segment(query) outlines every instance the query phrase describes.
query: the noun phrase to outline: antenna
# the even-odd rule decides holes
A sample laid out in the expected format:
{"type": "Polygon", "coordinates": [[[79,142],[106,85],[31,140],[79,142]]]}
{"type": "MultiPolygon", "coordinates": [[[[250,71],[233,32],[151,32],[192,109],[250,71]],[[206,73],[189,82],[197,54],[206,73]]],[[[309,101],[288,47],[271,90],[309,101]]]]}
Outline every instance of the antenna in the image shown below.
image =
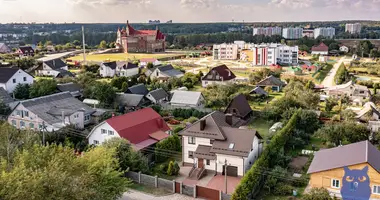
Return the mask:
{"type": "Polygon", "coordinates": [[[85,37],[84,30],[84,26],[82,26],[82,32],[83,46],[83,61],[85,65],[86,63],[86,56],[85,53],[86,55],[85,44],[85,37]]]}

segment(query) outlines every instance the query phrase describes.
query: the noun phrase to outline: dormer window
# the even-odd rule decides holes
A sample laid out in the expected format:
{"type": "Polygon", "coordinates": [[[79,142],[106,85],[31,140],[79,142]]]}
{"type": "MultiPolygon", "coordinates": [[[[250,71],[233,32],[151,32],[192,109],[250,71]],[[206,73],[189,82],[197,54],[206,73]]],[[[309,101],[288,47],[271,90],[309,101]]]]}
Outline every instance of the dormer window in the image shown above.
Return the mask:
{"type": "Polygon", "coordinates": [[[230,143],[229,145],[229,149],[233,149],[234,147],[234,143],[230,143]]]}

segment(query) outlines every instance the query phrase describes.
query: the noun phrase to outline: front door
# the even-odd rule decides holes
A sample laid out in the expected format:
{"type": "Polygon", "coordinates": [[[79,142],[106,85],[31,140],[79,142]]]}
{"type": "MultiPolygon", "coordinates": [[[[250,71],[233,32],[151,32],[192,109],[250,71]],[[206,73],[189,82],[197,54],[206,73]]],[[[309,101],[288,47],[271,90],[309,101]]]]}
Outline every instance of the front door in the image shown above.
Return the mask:
{"type": "Polygon", "coordinates": [[[204,160],[202,159],[198,159],[198,168],[203,168],[204,166],[204,160]]]}

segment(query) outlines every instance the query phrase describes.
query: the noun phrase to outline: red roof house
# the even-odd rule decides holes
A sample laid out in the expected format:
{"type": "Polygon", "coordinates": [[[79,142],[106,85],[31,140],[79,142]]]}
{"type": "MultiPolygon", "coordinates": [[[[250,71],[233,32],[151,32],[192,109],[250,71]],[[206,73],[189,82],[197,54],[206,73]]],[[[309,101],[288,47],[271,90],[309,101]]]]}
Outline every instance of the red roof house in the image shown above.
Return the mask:
{"type": "Polygon", "coordinates": [[[329,50],[329,47],[322,42],[323,43],[318,44],[320,45],[313,46],[311,50],[312,50],[312,54],[314,54],[327,55],[329,50]]]}
{"type": "Polygon", "coordinates": [[[113,137],[121,137],[128,140],[133,145],[135,149],[139,150],[150,146],[170,136],[167,133],[170,129],[166,123],[158,113],[151,108],[145,108],[140,110],[122,115],[121,116],[113,117],[101,123],[92,130],[88,137],[90,144],[98,145],[109,139],[113,137]]]}

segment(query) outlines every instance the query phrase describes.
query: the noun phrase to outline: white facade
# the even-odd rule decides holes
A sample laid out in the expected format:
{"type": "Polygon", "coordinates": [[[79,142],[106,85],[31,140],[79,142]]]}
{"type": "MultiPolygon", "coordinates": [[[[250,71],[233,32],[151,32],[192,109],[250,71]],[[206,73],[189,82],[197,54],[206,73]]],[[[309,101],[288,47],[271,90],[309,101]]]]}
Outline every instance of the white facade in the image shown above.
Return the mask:
{"type": "Polygon", "coordinates": [[[329,27],[326,28],[324,27],[320,28],[316,28],[314,31],[314,37],[315,39],[319,37],[320,36],[324,36],[322,37],[327,38],[332,39],[335,35],[335,28],[329,27]]]}
{"type": "Polygon", "coordinates": [[[213,56],[214,60],[234,60],[238,59],[238,45],[236,44],[230,44],[222,43],[224,44],[214,45],[213,46],[213,56]]]}
{"type": "Polygon", "coordinates": [[[0,87],[2,87],[9,93],[13,93],[14,90],[18,84],[33,84],[34,80],[33,81],[33,76],[30,75],[24,71],[20,69],[5,83],[0,83],[0,87]]]}
{"type": "Polygon", "coordinates": [[[361,31],[361,25],[360,23],[357,23],[353,24],[346,24],[345,28],[345,32],[348,32],[352,34],[356,34],[354,33],[359,34],[361,31]]]}
{"type": "Polygon", "coordinates": [[[128,77],[134,76],[139,74],[139,69],[138,67],[129,69],[125,69],[117,67],[116,74],[117,76],[121,76],[128,77]]]}
{"type": "Polygon", "coordinates": [[[101,64],[100,69],[100,76],[103,77],[114,77],[116,73],[116,69],[111,69],[110,67],[106,66],[103,64],[101,64]]]}
{"type": "Polygon", "coordinates": [[[235,82],[235,79],[231,80],[225,81],[216,81],[202,80],[202,87],[206,88],[207,87],[210,85],[216,84],[217,85],[224,85],[235,82]]]}
{"type": "Polygon", "coordinates": [[[101,64],[100,69],[100,76],[105,77],[109,77],[120,76],[129,77],[134,76],[138,74],[139,74],[139,68],[137,67],[129,69],[124,69],[123,67],[119,66],[118,66],[114,69],[111,68],[103,64],[101,64]]]}
{"type": "MultiPolygon", "coordinates": [[[[156,59],[153,63],[152,61],[153,66],[157,66],[162,64],[161,61],[157,60],[156,59]]],[[[140,67],[146,67],[147,66],[149,62],[141,61],[140,63],[140,67]]]]}
{"type": "MultiPolygon", "coordinates": [[[[55,70],[56,69],[53,69],[45,63],[43,63],[42,70],[37,70],[37,74],[39,75],[48,76],[56,77],[60,72],[55,70]]],[[[68,66],[65,66],[58,69],[69,71],[68,70],[68,66]]]]}
{"type": "Polygon", "coordinates": [[[92,145],[100,145],[105,142],[105,141],[110,139],[116,137],[120,138],[120,135],[106,122],[102,122],[102,123],[98,125],[93,129],[89,135],[88,140],[89,144],[92,145]]]}
{"type": "Polygon", "coordinates": [[[349,52],[349,48],[348,47],[343,45],[343,47],[342,45],[339,49],[340,51],[348,53],[349,52]]]}
{"type": "Polygon", "coordinates": [[[312,51],[311,54],[314,55],[321,55],[325,56],[328,55],[328,51],[312,51]]]}
{"type": "Polygon", "coordinates": [[[262,66],[271,65],[279,63],[286,64],[297,64],[298,62],[298,46],[291,47],[291,46],[284,45],[280,44],[263,44],[259,45],[255,45],[252,49],[253,54],[252,59],[253,57],[253,63],[251,63],[255,66],[262,66]]]}
{"type": "Polygon", "coordinates": [[[282,28],[280,27],[256,27],[258,28],[253,28],[253,35],[263,35],[268,36],[277,35],[281,35],[282,33],[282,28]]]}
{"type": "Polygon", "coordinates": [[[245,47],[245,43],[246,45],[245,41],[234,41],[234,44],[238,45],[238,49],[244,49],[245,47]]]}
{"type": "Polygon", "coordinates": [[[302,38],[303,30],[303,28],[284,28],[283,31],[283,37],[286,39],[297,39],[302,38]]]}

